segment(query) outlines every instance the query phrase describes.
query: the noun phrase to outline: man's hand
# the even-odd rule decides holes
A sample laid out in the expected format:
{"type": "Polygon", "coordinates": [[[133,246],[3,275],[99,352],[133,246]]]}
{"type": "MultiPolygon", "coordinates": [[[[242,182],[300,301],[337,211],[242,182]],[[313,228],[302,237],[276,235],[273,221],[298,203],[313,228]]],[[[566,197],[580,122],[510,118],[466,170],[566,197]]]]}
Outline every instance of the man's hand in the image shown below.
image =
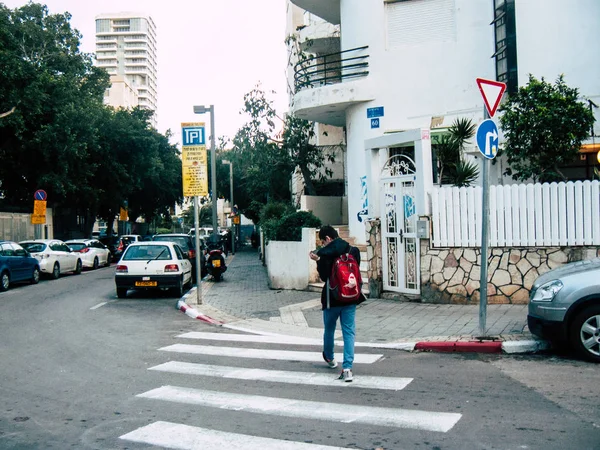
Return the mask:
{"type": "Polygon", "coordinates": [[[312,259],[313,261],[317,261],[321,258],[313,252],[311,251],[309,254],[310,259],[312,259]]]}

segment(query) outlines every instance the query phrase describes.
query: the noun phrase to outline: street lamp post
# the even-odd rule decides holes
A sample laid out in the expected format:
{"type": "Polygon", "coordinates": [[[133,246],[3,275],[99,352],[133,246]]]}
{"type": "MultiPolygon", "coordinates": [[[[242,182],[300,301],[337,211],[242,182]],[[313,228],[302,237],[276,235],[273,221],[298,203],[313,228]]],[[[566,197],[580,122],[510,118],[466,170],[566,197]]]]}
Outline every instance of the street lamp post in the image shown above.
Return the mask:
{"type": "Polygon", "coordinates": [[[212,235],[213,243],[217,241],[218,232],[217,211],[217,199],[216,176],[216,155],[215,142],[214,119],[214,104],[207,107],[203,105],[193,107],[195,114],[203,114],[207,112],[210,112],[211,148],[211,175],[212,207],[212,215],[213,237],[212,235]]]}
{"type": "Polygon", "coordinates": [[[235,226],[233,212],[234,214],[234,209],[233,186],[233,162],[226,160],[222,160],[222,164],[228,164],[230,173],[230,201],[232,217],[232,223],[231,244],[232,254],[236,255],[235,254],[235,226]]]}

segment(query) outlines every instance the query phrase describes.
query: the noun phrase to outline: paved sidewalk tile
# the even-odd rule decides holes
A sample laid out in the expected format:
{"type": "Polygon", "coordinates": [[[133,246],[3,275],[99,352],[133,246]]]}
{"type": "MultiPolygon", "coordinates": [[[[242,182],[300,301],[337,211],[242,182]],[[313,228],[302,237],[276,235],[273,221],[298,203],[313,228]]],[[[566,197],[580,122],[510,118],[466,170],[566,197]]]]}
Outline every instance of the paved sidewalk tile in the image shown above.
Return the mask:
{"type": "MultiPolygon", "coordinates": [[[[276,333],[276,329],[286,334],[318,336],[322,331],[322,313],[320,303],[320,293],[303,291],[269,289],[266,269],[259,260],[257,252],[245,249],[228,258],[228,269],[222,282],[213,282],[210,278],[202,283],[203,301],[206,309],[214,313],[217,319],[242,328],[252,325],[266,333],[276,333]]],[[[415,339],[434,341],[464,341],[479,336],[479,305],[467,305],[429,304],[380,299],[369,299],[357,308],[356,329],[358,341],[376,343],[408,342],[415,339]]],[[[493,336],[505,341],[533,339],[526,327],[527,305],[508,305],[494,304],[487,307],[486,336],[493,336]]]]}

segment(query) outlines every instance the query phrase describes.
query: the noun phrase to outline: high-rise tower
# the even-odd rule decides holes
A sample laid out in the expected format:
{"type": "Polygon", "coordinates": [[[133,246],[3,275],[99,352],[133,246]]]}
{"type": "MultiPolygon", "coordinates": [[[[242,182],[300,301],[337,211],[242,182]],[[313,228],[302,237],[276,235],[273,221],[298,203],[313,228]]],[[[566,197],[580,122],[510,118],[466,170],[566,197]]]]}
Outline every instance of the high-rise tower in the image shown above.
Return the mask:
{"type": "Polygon", "coordinates": [[[106,69],[111,76],[111,87],[105,95],[105,103],[118,107],[132,107],[137,105],[155,111],[152,123],[156,128],[157,90],[156,26],[149,15],[123,12],[125,13],[103,14],[96,17],[96,53],[97,65],[106,69]]]}

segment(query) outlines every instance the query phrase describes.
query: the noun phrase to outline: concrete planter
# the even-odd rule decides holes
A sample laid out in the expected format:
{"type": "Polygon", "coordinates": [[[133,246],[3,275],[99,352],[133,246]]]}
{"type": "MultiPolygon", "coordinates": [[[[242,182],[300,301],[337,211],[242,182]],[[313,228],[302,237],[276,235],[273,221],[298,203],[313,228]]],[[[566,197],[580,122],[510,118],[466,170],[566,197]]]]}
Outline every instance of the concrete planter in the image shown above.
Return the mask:
{"type": "Polygon", "coordinates": [[[316,263],[311,260],[308,255],[310,251],[316,249],[316,230],[313,228],[302,228],[302,241],[298,242],[286,241],[269,241],[265,247],[265,264],[267,268],[270,289],[286,289],[305,290],[310,283],[318,281],[318,274],[316,270],[316,263]]]}

